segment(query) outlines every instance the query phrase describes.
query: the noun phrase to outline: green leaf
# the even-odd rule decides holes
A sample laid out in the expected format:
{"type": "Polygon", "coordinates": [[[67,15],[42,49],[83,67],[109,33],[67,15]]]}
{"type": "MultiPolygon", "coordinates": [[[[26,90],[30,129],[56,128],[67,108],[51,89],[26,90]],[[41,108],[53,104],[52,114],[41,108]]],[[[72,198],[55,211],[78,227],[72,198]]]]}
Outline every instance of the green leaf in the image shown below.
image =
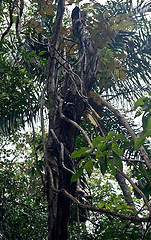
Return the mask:
{"type": "Polygon", "coordinates": [[[100,202],[99,206],[98,204],[99,208],[103,208],[105,206],[105,202],[104,201],[100,201],[100,202]]]}
{"type": "Polygon", "coordinates": [[[96,156],[96,160],[97,159],[103,158],[109,155],[109,151],[106,151],[102,152],[97,152],[96,156]]]}
{"type": "Polygon", "coordinates": [[[100,152],[102,152],[106,150],[106,143],[99,143],[97,147],[97,153],[100,152]]]}
{"type": "Polygon", "coordinates": [[[93,167],[93,163],[91,158],[89,161],[87,161],[84,167],[88,172],[88,173],[92,173],[93,167]]]}
{"type": "Polygon", "coordinates": [[[134,144],[135,148],[138,149],[141,147],[141,144],[142,146],[144,142],[147,135],[145,134],[144,134],[139,138],[137,138],[134,144]]]}
{"type": "Polygon", "coordinates": [[[101,169],[101,173],[104,175],[107,169],[107,158],[105,157],[103,158],[99,158],[99,162],[101,169]]]}
{"type": "Polygon", "coordinates": [[[121,160],[119,156],[118,154],[117,156],[117,154],[113,152],[113,160],[115,164],[115,166],[121,170],[122,172],[123,170],[123,165],[121,160]]]}
{"type": "Polygon", "coordinates": [[[81,148],[77,151],[78,150],[74,151],[71,155],[71,158],[76,158],[81,157],[81,156],[86,154],[88,150],[89,150],[91,149],[87,147],[83,147],[81,148]]]}
{"type": "Polygon", "coordinates": [[[113,142],[112,145],[112,151],[119,156],[123,156],[123,152],[122,149],[120,149],[118,144],[115,142],[113,142]]]}
{"type": "Polygon", "coordinates": [[[80,168],[73,176],[72,174],[71,181],[72,182],[74,182],[78,180],[79,178],[83,173],[83,168],[80,168]]]}
{"type": "Polygon", "coordinates": [[[148,99],[150,98],[146,97],[141,97],[135,102],[134,106],[134,110],[136,110],[139,106],[143,106],[146,101],[148,102],[148,99]]]}
{"type": "Polygon", "coordinates": [[[39,55],[39,56],[43,55],[46,51],[44,50],[40,52],[39,55]]]}
{"type": "Polygon", "coordinates": [[[147,125],[149,114],[146,115],[145,113],[142,118],[143,131],[145,132],[147,127],[147,125]]]}
{"type": "Polygon", "coordinates": [[[151,136],[151,116],[148,116],[147,124],[146,129],[146,131],[147,137],[151,136]]]}
{"type": "Polygon", "coordinates": [[[109,160],[108,162],[108,166],[110,170],[112,175],[115,176],[116,176],[116,171],[114,166],[112,162],[109,160]]]}
{"type": "Polygon", "coordinates": [[[108,137],[111,139],[113,139],[114,136],[115,138],[116,134],[114,131],[110,131],[109,133],[108,131],[108,137]]]}
{"type": "Polygon", "coordinates": [[[94,148],[95,147],[103,140],[104,142],[104,138],[100,136],[98,136],[92,140],[92,144],[94,148]]]}
{"type": "Polygon", "coordinates": [[[110,143],[111,144],[104,143],[100,143],[99,145],[98,143],[97,149],[97,153],[98,153],[111,150],[111,148],[112,144],[110,143]]]}
{"type": "Polygon", "coordinates": [[[135,118],[141,115],[143,112],[140,108],[135,114],[135,118]]]}
{"type": "Polygon", "coordinates": [[[122,140],[127,141],[127,139],[124,134],[117,134],[114,139],[115,140],[122,140]]]}

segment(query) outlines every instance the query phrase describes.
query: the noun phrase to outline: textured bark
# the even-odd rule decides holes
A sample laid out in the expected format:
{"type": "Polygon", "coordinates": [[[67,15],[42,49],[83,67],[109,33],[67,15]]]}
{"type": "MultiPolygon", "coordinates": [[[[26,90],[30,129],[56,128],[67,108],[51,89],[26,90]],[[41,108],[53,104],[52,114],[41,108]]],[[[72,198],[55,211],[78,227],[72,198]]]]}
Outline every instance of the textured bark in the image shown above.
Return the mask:
{"type": "Polygon", "coordinates": [[[49,130],[47,151],[45,160],[46,166],[46,185],[49,217],[48,221],[49,233],[48,240],[64,240],[68,239],[68,228],[70,213],[71,200],[59,190],[64,189],[70,194],[75,195],[76,189],[76,184],[71,184],[71,177],[74,170],[74,164],[69,156],[74,150],[76,139],[79,133],[79,129],[75,125],[80,123],[82,115],[86,108],[87,104],[87,95],[95,80],[95,76],[97,59],[97,51],[89,36],[89,34],[84,23],[78,14],[75,19],[72,14],[73,26],[73,30],[77,29],[78,33],[75,40],[78,41],[79,55],[79,60],[74,71],[70,66],[67,62],[64,69],[68,72],[62,81],[68,84],[62,89],[62,99],[58,96],[57,89],[57,70],[60,63],[59,55],[57,55],[58,51],[58,40],[59,32],[63,11],[64,1],[59,1],[58,6],[58,12],[56,17],[56,21],[59,24],[54,23],[54,33],[50,47],[53,51],[50,52],[49,64],[48,65],[47,86],[47,90],[49,102],[49,107],[50,111],[49,116],[49,130]],[[59,98],[63,102],[61,111],[64,117],[63,119],[60,113],[60,107],[59,98]],[[89,48],[92,44],[95,51],[90,55],[90,50],[89,48]],[[52,185],[58,190],[59,191],[54,191],[52,185]],[[72,121],[66,121],[66,119],[71,119],[72,121]],[[75,122],[77,124],[71,124],[75,122]]]}
{"type": "Polygon", "coordinates": [[[117,180],[119,185],[120,185],[122,191],[125,198],[125,200],[129,206],[131,206],[134,211],[136,211],[135,205],[133,200],[131,194],[130,190],[126,182],[124,177],[117,171],[116,172],[116,180],[117,180]]]}
{"type": "MultiPolygon", "coordinates": [[[[52,158],[49,162],[49,165],[52,169],[55,186],[58,190],[60,189],[64,189],[73,195],[75,194],[76,186],[74,183],[72,186],[70,181],[72,174],[65,169],[66,168],[69,170],[74,171],[74,165],[71,159],[70,160],[70,155],[74,149],[75,142],[78,132],[76,128],[70,124],[65,122],[65,121],[60,119],[58,115],[55,122],[55,128],[54,130],[58,140],[64,145],[64,158],[63,163],[64,161],[65,168],[63,167],[62,162],[62,158],[60,154],[61,150],[61,146],[56,142],[54,141],[51,147],[49,154],[52,158]]],[[[61,193],[55,193],[51,188],[51,184],[50,179],[48,174],[48,179],[49,183],[47,188],[49,208],[49,222],[48,220],[49,228],[49,239],[53,240],[57,240],[62,239],[64,240],[68,238],[68,228],[70,213],[70,208],[71,202],[69,198],[65,196],[61,193]]],[[[80,107],[78,110],[79,114],[82,110],[80,107]]]]}

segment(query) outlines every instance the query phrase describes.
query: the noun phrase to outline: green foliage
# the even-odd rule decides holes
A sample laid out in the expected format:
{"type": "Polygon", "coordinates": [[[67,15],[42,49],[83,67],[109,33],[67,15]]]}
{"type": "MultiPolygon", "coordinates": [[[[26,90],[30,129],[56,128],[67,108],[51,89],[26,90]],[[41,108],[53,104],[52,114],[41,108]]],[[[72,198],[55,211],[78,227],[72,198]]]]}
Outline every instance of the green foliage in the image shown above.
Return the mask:
{"type": "Polygon", "coordinates": [[[71,182],[73,182],[77,181],[82,174],[83,172],[83,168],[79,168],[77,172],[76,173],[72,175],[71,182]]]}
{"type": "MultiPolygon", "coordinates": [[[[129,240],[134,239],[140,239],[142,234],[138,231],[139,225],[136,223],[131,223],[125,220],[123,220],[107,215],[108,216],[98,213],[91,213],[87,212],[86,223],[80,222],[80,235],[82,239],[91,239],[100,240],[100,238],[113,240],[118,238],[120,240],[125,239],[129,240]]],[[[111,209],[121,213],[131,215],[132,211],[131,207],[128,206],[125,202],[125,200],[120,190],[117,185],[113,185],[113,179],[112,175],[108,174],[106,176],[102,176],[99,174],[99,170],[96,170],[92,173],[91,178],[87,179],[90,189],[91,187],[91,193],[93,197],[92,203],[96,206],[103,208],[111,209]]],[[[77,224],[76,220],[70,226],[70,232],[71,234],[70,239],[75,240],[77,239],[77,224]]],[[[151,233],[150,230],[147,236],[148,240],[151,234],[151,233]]],[[[138,205],[140,203],[138,199],[138,205]]],[[[91,201],[88,202],[91,203],[91,201]]]]}
{"type": "MultiPolygon", "coordinates": [[[[17,35],[17,29],[14,28],[13,27],[9,33],[9,38],[7,33],[5,37],[0,43],[0,72],[1,76],[0,85],[0,128],[3,133],[7,134],[21,127],[25,127],[25,122],[28,122],[30,124],[32,119],[36,121],[39,111],[39,93],[41,90],[41,83],[45,80],[46,76],[46,71],[48,59],[48,54],[47,45],[38,43],[43,40],[43,32],[50,32],[50,27],[52,27],[52,19],[50,20],[51,17],[45,17],[47,18],[44,22],[40,20],[43,18],[38,13],[36,13],[38,5],[34,2],[30,3],[30,7],[28,10],[28,4],[22,4],[23,0],[20,7],[25,10],[24,11],[28,12],[26,21],[33,22],[33,27],[23,24],[22,19],[20,23],[25,30],[24,34],[20,36],[17,35]],[[31,41],[29,34],[34,38],[35,36],[39,39],[37,42],[31,41]],[[38,27],[41,27],[42,32],[38,32],[38,27]],[[45,25],[47,25],[44,31],[45,25]],[[41,22],[42,26],[39,25],[41,22]],[[50,26],[47,24],[50,23],[50,26]]],[[[1,15],[9,18],[10,9],[11,9],[13,18],[16,17],[19,1],[14,4],[12,0],[12,2],[3,1],[2,9],[1,15]]],[[[2,34],[6,32],[7,26],[7,21],[4,20],[2,26],[0,30],[2,34]]]]}
{"type": "MultiPolygon", "coordinates": [[[[143,166],[143,164],[139,164],[139,167],[137,163],[135,163],[135,167],[132,171],[131,173],[133,178],[134,177],[135,177],[137,186],[139,187],[146,197],[148,199],[150,198],[151,194],[151,188],[150,184],[151,178],[151,174],[150,170],[143,166]],[[138,170],[139,168],[139,174],[137,174],[138,172],[137,168],[138,170]]],[[[135,196],[140,199],[141,198],[139,194],[134,190],[135,196]]]]}
{"type": "MultiPolygon", "coordinates": [[[[97,80],[98,91],[105,92],[110,96],[110,92],[115,93],[114,97],[115,97],[121,100],[125,99],[127,101],[132,104],[134,97],[142,96],[142,92],[150,91],[150,81],[149,83],[150,75],[150,48],[149,44],[150,40],[150,29],[151,31],[150,19],[144,17],[144,16],[141,12],[141,7],[145,6],[144,1],[138,3],[140,12],[136,14],[132,1],[125,1],[121,0],[119,1],[108,1],[106,5],[102,5],[98,6],[91,4],[91,8],[90,14],[94,13],[94,9],[96,14],[92,17],[90,17],[90,32],[92,37],[99,48],[100,60],[98,67],[98,82],[97,80]],[[141,56],[141,62],[140,59],[140,54],[141,56]]],[[[86,6],[88,8],[87,3],[86,6]]]]}
{"type": "MultiPolygon", "coordinates": [[[[23,1],[11,1],[3,0],[0,6],[0,18],[1,26],[0,31],[2,38],[0,44],[0,133],[9,134],[9,138],[1,138],[1,176],[2,210],[1,214],[2,221],[0,227],[2,239],[47,239],[47,210],[43,187],[41,181],[41,177],[44,173],[43,146],[41,133],[35,133],[35,139],[27,133],[10,134],[25,127],[27,123],[39,122],[40,96],[44,88],[47,77],[47,67],[49,55],[48,46],[51,40],[56,12],[57,1],[36,0],[23,4],[23,1]],[[19,27],[17,30],[17,19],[20,19],[19,27]],[[35,149],[38,157],[35,162],[35,149]],[[22,9],[26,18],[21,15],[22,9]],[[13,12],[11,20],[10,8],[13,12]],[[10,29],[7,28],[10,22],[10,29]],[[35,147],[31,145],[35,142],[35,147]]],[[[136,150],[151,136],[151,95],[150,91],[151,87],[149,82],[151,70],[150,63],[150,44],[151,37],[150,33],[151,27],[150,21],[140,11],[141,2],[138,10],[133,9],[132,1],[108,1],[105,6],[91,1],[80,7],[88,12],[87,27],[94,42],[98,49],[98,59],[97,78],[93,90],[110,100],[118,100],[118,108],[122,107],[125,111],[125,103],[129,103],[141,96],[135,103],[136,117],[142,115],[142,121],[143,131],[135,143],[136,150]],[[148,96],[143,96],[144,92],[149,92],[148,96]]],[[[71,182],[75,182],[79,179],[83,190],[93,196],[93,199],[87,199],[83,196],[76,196],[83,203],[93,204],[100,207],[116,211],[123,214],[132,215],[132,209],[128,206],[122,193],[115,183],[116,167],[122,171],[123,167],[122,156],[138,160],[138,152],[134,150],[134,143],[128,136],[127,132],[119,124],[114,114],[97,99],[96,103],[101,107],[100,121],[105,130],[106,136],[101,137],[98,129],[89,122],[84,120],[81,125],[92,140],[93,150],[87,147],[87,143],[83,136],[77,136],[76,150],[71,155],[72,160],[76,163],[76,173],[71,177],[71,182]]],[[[96,240],[103,239],[141,239],[142,237],[138,230],[139,225],[103,214],[88,212],[80,208],[80,215],[81,239],[92,239],[96,240]]],[[[65,12],[64,23],[59,37],[58,60],[55,71],[57,76],[56,89],[57,94],[62,97],[62,90],[65,80],[69,81],[68,90],[71,86],[70,75],[66,80],[67,69],[64,68],[64,60],[71,65],[73,71],[77,72],[77,42],[74,43],[68,11],[65,12]]],[[[144,164],[135,162],[131,164],[126,162],[125,166],[129,176],[135,179],[137,185],[149,200],[151,195],[151,174],[144,164]]],[[[74,216],[70,223],[70,239],[78,239],[77,232],[77,225],[76,206],[73,206],[72,212],[74,216]]],[[[141,211],[142,203],[138,194],[134,191],[135,195],[133,199],[138,205],[137,211],[141,211]]],[[[44,109],[46,118],[48,114],[48,97],[46,92],[44,109]]],[[[81,3],[81,0],[68,0],[65,4],[81,3]]],[[[145,237],[151,239],[151,231],[149,230],[145,237]]],[[[145,212],[140,213],[146,217],[145,212]]],[[[112,102],[117,106],[117,101],[112,102]]]]}
{"type": "Polygon", "coordinates": [[[101,172],[104,176],[108,166],[113,175],[115,176],[115,170],[114,165],[122,171],[123,169],[123,165],[121,159],[123,155],[123,151],[120,147],[122,143],[126,143],[128,141],[127,140],[123,134],[116,134],[115,132],[111,131],[110,131],[106,137],[97,136],[97,137],[92,140],[93,148],[96,158],[92,160],[92,158],[91,154],[92,150],[86,147],[83,147],[78,150],[74,151],[71,156],[73,158],[78,158],[84,155],[85,159],[80,161],[77,165],[81,168],[73,175],[71,180],[73,181],[77,181],[77,179],[83,174],[84,168],[90,177],[93,171],[94,165],[97,163],[100,167],[101,172]],[[110,158],[111,152],[113,155],[113,162],[110,158]]]}
{"type": "Polygon", "coordinates": [[[137,110],[135,116],[136,117],[142,115],[142,123],[143,131],[141,135],[141,137],[137,138],[136,142],[135,143],[135,147],[138,148],[143,144],[146,138],[151,136],[151,92],[149,92],[149,96],[139,98],[135,103],[134,106],[134,110],[137,110]]]}
{"type": "Polygon", "coordinates": [[[38,171],[34,160],[30,151],[27,151],[27,142],[25,142],[25,134],[23,140],[20,135],[12,136],[13,142],[11,142],[11,138],[3,139],[3,144],[5,141],[5,147],[1,148],[0,151],[1,158],[0,165],[1,171],[0,178],[1,206],[1,216],[0,233],[2,239],[32,239],[45,239],[47,235],[47,206],[46,201],[44,195],[44,189],[42,186],[40,176],[38,171]],[[8,147],[11,143],[13,146],[17,145],[19,146],[11,150],[8,147]],[[16,138],[16,144],[14,140],[15,136],[16,138]],[[19,138],[20,142],[17,142],[19,138]]]}
{"type": "Polygon", "coordinates": [[[86,147],[82,147],[80,150],[76,151],[75,151],[71,154],[71,158],[74,158],[81,157],[81,156],[86,154],[89,149],[90,151],[90,149],[86,147]]]}

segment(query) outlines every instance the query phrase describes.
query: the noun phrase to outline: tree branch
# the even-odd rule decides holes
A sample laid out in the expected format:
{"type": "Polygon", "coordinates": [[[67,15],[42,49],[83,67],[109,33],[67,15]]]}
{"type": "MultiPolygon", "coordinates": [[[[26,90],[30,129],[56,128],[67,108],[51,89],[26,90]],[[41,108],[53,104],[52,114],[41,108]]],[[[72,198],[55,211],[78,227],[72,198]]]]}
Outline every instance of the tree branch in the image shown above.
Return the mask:
{"type": "Polygon", "coordinates": [[[46,141],[47,143],[46,138],[45,128],[44,117],[43,111],[44,103],[44,94],[46,87],[45,85],[41,93],[40,105],[41,119],[41,123],[42,137],[43,145],[44,155],[44,159],[46,163],[47,161],[47,150],[46,141]]]}
{"type": "MultiPolygon", "coordinates": [[[[102,96],[98,95],[98,96],[103,104],[114,113],[114,114],[117,118],[119,122],[119,124],[125,127],[130,135],[135,142],[137,138],[137,137],[135,133],[132,129],[129,124],[126,120],[120,113],[119,111],[109,104],[110,103],[106,101],[102,96]]],[[[148,155],[143,146],[142,146],[139,148],[141,156],[144,160],[148,168],[151,169],[151,160],[150,160],[148,155]]]]}
{"type": "Polygon", "coordinates": [[[51,132],[53,137],[57,142],[60,146],[60,152],[61,164],[64,169],[69,173],[72,175],[75,173],[76,172],[74,172],[70,169],[65,166],[64,163],[64,147],[63,143],[60,142],[57,137],[53,129],[51,129],[51,132]]]}
{"type": "Polygon", "coordinates": [[[2,34],[1,41],[2,41],[9,31],[13,23],[13,11],[15,7],[14,2],[12,7],[11,9],[11,4],[10,2],[9,7],[10,21],[8,24],[8,26],[4,33],[2,34]]]}
{"type": "MultiPolygon", "coordinates": [[[[56,61],[55,57],[56,53],[54,49],[58,49],[58,45],[60,32],[62,23],[63,15],[64,12],[65,0],[61,0],[58,2],[56,18],[54,24],[53,30],[52,32],[53,34],[51,38],[51,42],[49,44],[49,55],[47,73],[47,88],[49,103],[49,131],[54,127],[54,123],[56,114],[56,61]]],[[[49,143],[51,142],[50,140],[49,143]]]]}
{"type": "Polygon", "coordinates": [[[60,190],[55,188],[53,176],[51,168],[47,165],[48,170],[50,177],[50,182],[52,190],[57,193],[61,192],[62,194],[70,199],[74,202],[80,207],[85,209],[88,210],[95,212],[101,212],[99,213],[109,214],[113,216],[118,217],[124,220],[129,220],[133,222],[150,222],[151,220],[150,216],[145,218],[140,218],[137,216],[128,216],[105,208],[101,208],[81,203],[78,199],[73,196],[64,189],[60,189],[60,190]]]}
{"type": "Polygon", "coordinates": [[[150,217],[143,218],[136,216],[129,216],[116,212],[115,211],[103,208],[96,207],[94,206],[81,203],[78,199],[74,197],[70,194],[64,189],[59,190],[54,187],[54,185],[52,185],[53,192],[54,191],[59,193],[60,192],[64,195],[69,198],[74,202],[79,205],[79,207],[95,212],[101,212],[99,213],[109,214],[113,216],[118,217],[124,220],[129,220],[133,222],[146,222],[151,221],[150,218],[150,217]]]}
{"type": "Polygon", "coordinates": [[[149,211],[149,212],[151,216],[151,208],[148,202],[146,197],[143,192],[139,189],[129,176],[125,174],[125,173],[121,171],[115,166],[116,170],[123,176],[127,179],[132,186],[140,195],[143,199],[149,211]]]}
{"type": "Polygon", "coordinates": [[[125,200],[128,205],[132,207],[133,211],[136,211],[135,204],[131,195],[131,193],[129,187],[126,182],[124,177],[117,169],[116,171],[116,176],[115,176],[118,183],[122,191],[125,198],[125,200]]]}
{"type": "Polygon", "coordinates": [[[59,111],[60,117],[69,123],[70,123],[74,126],[79,130],[81,131],[88,143],[91,149],[93,149],[93,147],[92,143],[89,138],[85,131],[84,132],[83,128],[80,127],[77,123],[70,119],[65,116],[62,112],[62,108],[63,100],[59,98],[58,98],[60,103],[59,104],[59,111]]]}

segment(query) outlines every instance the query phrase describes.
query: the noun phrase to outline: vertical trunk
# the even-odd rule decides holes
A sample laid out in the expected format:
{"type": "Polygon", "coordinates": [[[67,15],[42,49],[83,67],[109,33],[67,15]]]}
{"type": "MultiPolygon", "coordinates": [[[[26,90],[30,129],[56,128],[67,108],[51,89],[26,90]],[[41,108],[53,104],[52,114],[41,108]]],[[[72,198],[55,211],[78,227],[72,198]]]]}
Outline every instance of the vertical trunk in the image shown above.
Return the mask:
{"type": "MultiPolygon", "coordinates": [[[[71,184],[71,175],[70,171],[74,172],[74,165],[69,155],[73,152],[75,144],[76,138],[79,133],[76,128],[69,123],[67,123],[63,120],[60,119],[58,114],[57,114],[54,131],[59,142],[61,143],[60,145],[55,140],[49,148],[49,157],[50,155],[49,165],[52,170],[55,188],[59,190],[64,189],[71,194],[75,196],[76,184],[71,184]],[[64,156],[61,156],[61,148],[61,144],[64,146],[64,156]]],[[[49,235],[48,240],[68,240],[68,229],[70,214],[70,208],[71,204],[70,199],[66,197],[60,193],[56,193],[52,190],[50,178],[49,173],[47,173],[47,195],[48,205],[49,217],[48,221],[49,229],[49,235]]],[[[77,122],[79,122],[82,113],[85,106],[81,100],[81,105],[76,99],[73,103],[75,107],[74,112],[75,117],[77,122]],[[78,107],[78,112],[77,110],[78,107]]],[[[65,110],[66,112],[66,105],[65,110]]]]}
{"type": "MultiPolygon", "coordinates": [[[[70,215],[70,200],[64,196],[59,192],[60,189],[64,189],[71,194],[74,195],[76,190],[76,184],[71,184],[71,177],[74,170],[74,164],[69,156],[74,150],[76,139],[79,133],[79,131],[74,125],[62,118],[60,112],[59,97],[57,97],[57,81],[56,77],[60,62],[57,62],[57,57],[60,57],[54,49],[59,45],[54,40],[58,38],[57,25],[55,22],[54,27],[54,36],[52,39],[52,44],[54,47],[50,53],[50,59],[48,67],[47,87],[50,113],[49,114],[49,129],[47,153],[46,166],[46,182],[49,217],[48,219],[49,233],[48,240],[68,240],[68,227],[70,215]],[[54,191],[52,184],[58,190],[58,191],[54,191]]],[[[86,97],[95,80],[96,68],[97,51],[90,38],[84,22],[80,16],[80,10],[76,7],[73,11],[72,17],[73,27],[73,31],[77,33],[76,37],[78,42],[79,54],[79,60],[75,69],[77,70],[71,70],[70,74],[66,74],[66,78],[62,79],[69,84],[63,89],[64,93],[61,94],[63,103],[62,108],[62,112],[65,117],[79,124],[83,113],[87,105],[86,97]]],[[[59,15],[64,7],[59,3],[65,2],[60,0],[58,4],[58,9],[56,19],[60,25],[61,18],[59,15]]],[[[70,72],[71,67],[67,66],[70,72]]]]}
{"type": "MultiPolygon", "coordinates": [[[[49,215],[48,224],[49,232],[48,239],[51,240],[67,240],[68,238],[68,228],[70,213],[70,203],[71,205],[69,198],[68,198],[61,194],[63,193],[55,193],[52,191],[50,185],[49,188],[48,207],[49,215]]],[[[64,179],[59,185],[60,188],[63,188],[70,192],[70,178],[65,172],[61,174],[64,179]]]]}

